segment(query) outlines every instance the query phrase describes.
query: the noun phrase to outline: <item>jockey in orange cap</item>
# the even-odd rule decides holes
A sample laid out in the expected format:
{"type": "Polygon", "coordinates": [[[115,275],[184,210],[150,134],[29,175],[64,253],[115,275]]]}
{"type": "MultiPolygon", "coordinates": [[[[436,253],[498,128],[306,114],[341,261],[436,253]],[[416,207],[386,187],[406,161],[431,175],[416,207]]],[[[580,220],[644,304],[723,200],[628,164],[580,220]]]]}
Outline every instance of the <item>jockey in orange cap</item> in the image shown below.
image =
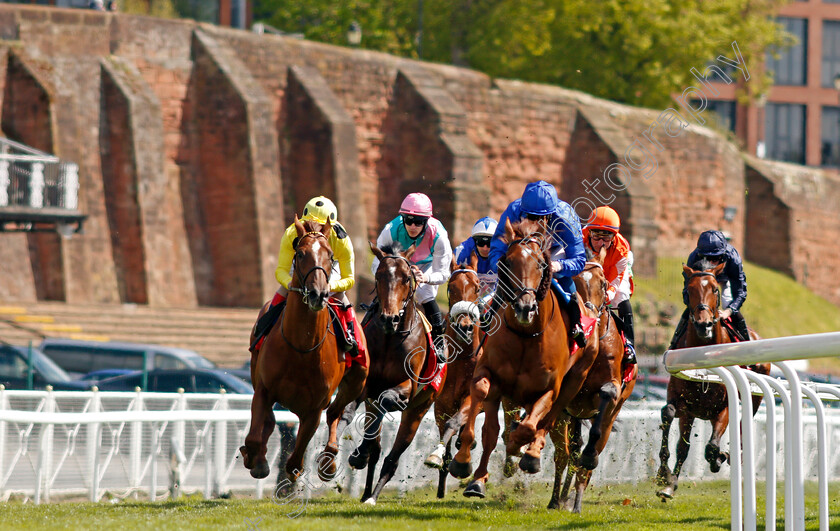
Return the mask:
{"type": "Polygon", "coordinates": [[[616,211],[607,206],[601,206],[594,209],[592,221],[583,229],[584,245],[598,255],[603,247],[607,249],[603,265],[604,272],[608,283],[607,297],[610,307],[617,310],[619,318],[615,320],[624,333],[625,345],[623,364],[636,364],[636,355],[634,345],[633,316],[630,298],[634,290],[632,275],[633,254],[628,241],[619,233],[620,219],[616,211]]]}

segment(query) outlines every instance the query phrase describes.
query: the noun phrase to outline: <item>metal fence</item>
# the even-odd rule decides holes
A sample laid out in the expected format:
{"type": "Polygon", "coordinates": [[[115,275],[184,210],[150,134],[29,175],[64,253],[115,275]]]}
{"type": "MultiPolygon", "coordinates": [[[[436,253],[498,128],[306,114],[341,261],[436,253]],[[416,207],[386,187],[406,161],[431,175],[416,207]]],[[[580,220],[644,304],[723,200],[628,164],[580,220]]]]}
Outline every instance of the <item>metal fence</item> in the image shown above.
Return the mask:
{"type": "Polygon", "coordinates": [[[16,206],[34,208],[51,207],[72,210],[78,209],[78,192],[79,188],[78,167],[75,163],[62,162],[56,157],[0,136],[0,207],[16,206]]]}
{"type": "MultiPolygon", "coordinates": [[[[271,496],[276,478],[280,439],[276,434],[270,440],[268,455],[273,472],[269,478],[255,481],[242,465],[238,450],[248,432],[251,396],[227,394],[171,394],[153,393],[20,391],[0,390],[0,501],[14,496],[28,498],[38,503],[70,495],[90,499],[137,497],[159,500],[179,491],[187,494],[199,492],[209,498],[233,491],[249,493],[255,497],[271,496]]],[[[626,403],[592,481],[598,483],[648,481],[658,469],[659,428],[661,403],[626,403]]],[[[341,441],[338,478],[326,484],[318,480],[314,460],[326,442],[326,426],[322,424],[307,451],[305,472],[298,483],[301,500],[337,487],[354,497],[360,496],[364,483],[364,471],[351,470],[346,464],[350,451],[361,440],[362,422],[351,424],[341,441]]],[[[440,437],[430,414],[426,416],[411,447],[403,456],[391,485],[401,492],[435,483],[439,473],[422,465],[427,454],[435,447],[440,437]]],[[[803,454],[805,473],[815,477],[818,469],[817,432],[823,428],[834,445],[840,444],[840,411],[828,411],[821,427],[813,410],[803,415],[803,454]]],[[[726,464],[717,476],[711,474],[700,450],[692,451],[681,477],[696,480],[728,477],[726,464]]],[[[518,472],[517,480],[548,483],[553,481],[553,450],[550,441],[543,453],[542,472],[531,477],[518,472]]],[[[399,418],[389,415],[383,425],[383,447],[386,453],[393,443],[399,418]]],[[[491,461],[491,477],[502,479],[503,452],[496,452],[491,461]]],[[[710,435],[709,424],[697,422],[692,436],[705,441],[710,435]]],[[[840,455],[834,455],[828,465],[832,479],[840,479],[840,455]]],[[[757,474],[762,479],[767,457],[759,452],[757,474]]],[[[277,411],[278,422],[296,422],[293,414],[277,411]]],[[[784,452],[784,437],[778,432],[778,456],[784,452]]],[[[762,411],[756,416],[758,425],[766,421],[762,411]]],[[[449,479],[449,488],[456,488],[457,480],[449,479]]],[[[481,430],[482,416],[476,426],[481,430]]]]}

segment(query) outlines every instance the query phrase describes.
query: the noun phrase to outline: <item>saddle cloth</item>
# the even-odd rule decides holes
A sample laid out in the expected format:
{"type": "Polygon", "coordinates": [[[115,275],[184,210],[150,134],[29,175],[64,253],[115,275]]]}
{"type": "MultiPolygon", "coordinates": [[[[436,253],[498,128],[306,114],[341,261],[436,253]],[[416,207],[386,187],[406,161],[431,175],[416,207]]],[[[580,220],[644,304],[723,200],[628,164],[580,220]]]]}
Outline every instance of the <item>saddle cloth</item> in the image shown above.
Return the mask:
{"type": "MultiPolygon", "coordinates": [[[[368,365],[368,359],[366,355],[366,338],[358,323],[353,332],[353,335],[358,345],[357,350],[345,353],[345,361],[346,369],[349,369],[354,363],[366,368],[368,365]]],[[[351,305],[347,310],[342,303],[330,297],[328,302],[332,316],[341,329],[337,330],[337,341],[342,342],[338,338],[338,333],[344,334],[349,325],[349,312],[353,310],[351,305]]]]}
{"type": "MultiPolygon", "coordinates": [[[[596,328],[596,326],[598,319],[590,317],[582,313],[581,318],[581,325],[584,329],[585,337],[589,340],[596,328]]],[[[570,336],[569,340],[572,347],[570,351],[570,355],[573,355],[580,347],[574,341],[570,336]]]]}

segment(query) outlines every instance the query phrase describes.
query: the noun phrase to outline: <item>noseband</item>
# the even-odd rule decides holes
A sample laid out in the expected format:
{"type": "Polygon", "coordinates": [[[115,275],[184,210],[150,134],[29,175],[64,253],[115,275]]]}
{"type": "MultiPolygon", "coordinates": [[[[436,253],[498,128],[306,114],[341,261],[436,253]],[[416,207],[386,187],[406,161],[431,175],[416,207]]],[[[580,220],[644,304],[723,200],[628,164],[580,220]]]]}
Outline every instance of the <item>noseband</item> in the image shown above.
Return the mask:
{"type": "MultiPolygon", "coordinates": [[[[689,320],[695,325],[697,325],[697,321],[695,315],[698,311],[707,310],[713,314],[712,326],[716,325],[720,320],[719,315],[708,304],[701,303],[693,308],[689,307],[689,320]]],[[[708,276],[715,278],[714,274],[707,271],[695,272],[686,280],[686,285],[690,279],[703,276],[708,276]]],[[[716,295],[717,300],[715,309],[720,308],[721,300],[721,295],[719,287],[716,285],[714,292],[716,295]]]]}
{"type": "MultiPolygon", "coordinates": [[[[541,247],[542,241],[542,233],[535,233],[527,237],[516,240],[510,243],[509,249],[515,245],[526,245],[535,243],[541,247]]],[[[545,296],[541,297],[538,296],[538,290],[530,287],[521,287],[518,291],[514,293],[510,301],[512,303],[516,301],[528,293],[533,293],[535,297],[538,301],[542,300],[545,296]]],[[[539,264],[542,274],[540,284],[542,284],[542,280],[550,269],[549,264],[540,259],[539,264]]],[[[507,269],[505,276],[510,280],[514,280],[512,276],[507,272],[511,269],[506,265],[507,257],[500,263],[507,269]]],[[[520,287],[522,283],[516,279],[520,287]]]]}
{"type": "MultiPolygon", "coordinates": [[[[464,314],[469,314],[473,324],[479,319],[478,303],[475,301],[460,301],[451,307],[449,316],[450,322],[454,324],[453,315],[459,317],[464,314]],[[460,309],[460,311],[456,311],[456,307],[460,309]]],[[[447,288],[448,299],[451,301],[451,291],[452,279],[455,275],[465,273],[472,273],[478,280],[478,273],[471,269],[457,269],[450,274],[450,279],[447,288]]]]}
{"type": "MultiPolygon", "coordinates": [[[[330,273],[322,267],[316,265],[312,268],[301,278],[299,268],[294,268],[295,275],[301,286],[300,288],[289,286],[289,291],[300,293],[304,299],[308,299],[309,291],[305,283],[307,278],[312,274],[318,271],[320,271],[324,273],[328,283],[329,283],[330,273]]],[[[328,243],[327,237],[323,234],[316,231],[308,232],[299,238],[293,246],[295,251],[300,244],[300,241],[309,236],[316,238],[320,237],[325,239],[328,243]]],[[[330,259],[333,265],[335,261],[331,253],[330,259]]],[[[293,260],[293,266],[296,261],[297,255],[293,260]]]]}

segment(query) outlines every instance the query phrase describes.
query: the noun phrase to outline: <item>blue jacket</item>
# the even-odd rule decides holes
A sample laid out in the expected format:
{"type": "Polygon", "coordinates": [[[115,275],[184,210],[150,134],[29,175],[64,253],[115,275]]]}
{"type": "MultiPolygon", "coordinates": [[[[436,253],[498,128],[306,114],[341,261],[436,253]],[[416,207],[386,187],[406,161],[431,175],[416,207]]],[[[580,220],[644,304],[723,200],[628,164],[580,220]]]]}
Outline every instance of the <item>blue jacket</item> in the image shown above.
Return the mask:
{"type": "Polygon", "coordinates": [[[490,257],[482,258],[476,249],[475,242],[472,237],[470,237],[459,245],[455,250],[456,264],[468,264],[470,261],[470,255],[474,252],[478,259],[477,270],[478,275],[482,275],[493,272],[490,267],[490,257]]]}
{"type": "MultiPolygon", "coordinates": [[[[720,275],[715,278],[720,283],[728,281],[732,295],[732,301],[729,306],[733,311],[738,311],[744,302],[747,296],[747,285],[742,260],[737,250],[730,244],[724,240],[725,244],[719,245],[715,252],[725,255],[725,266],[720,275]]],[[[700,249],[696,249],[689,255],[687,263],[692,269],[704,256],[700,249]]]]}
{"type": "MultiPolygon", "coordinates": [[[[570,205],[560,200],[554,211],[548,219],[548,226],[552,228],[549,235],[552,237],[551,248],[552,253],[561,248],[565,248],[565,258],[560,260],[562,270],[553,276],[558,277],[572,277],[580,273],[585,265],[586,258],[579,218],[570,205]]],[[[489,257],[491,270],[496,272],[498,260],[506,254],[508,245],[501,238],[505,232],[506,220],[510,219],[512,224],[526,218],[520,207],[521,199],[515,199],[506,209],[501,217],[492,241],[489,257]]]]}

